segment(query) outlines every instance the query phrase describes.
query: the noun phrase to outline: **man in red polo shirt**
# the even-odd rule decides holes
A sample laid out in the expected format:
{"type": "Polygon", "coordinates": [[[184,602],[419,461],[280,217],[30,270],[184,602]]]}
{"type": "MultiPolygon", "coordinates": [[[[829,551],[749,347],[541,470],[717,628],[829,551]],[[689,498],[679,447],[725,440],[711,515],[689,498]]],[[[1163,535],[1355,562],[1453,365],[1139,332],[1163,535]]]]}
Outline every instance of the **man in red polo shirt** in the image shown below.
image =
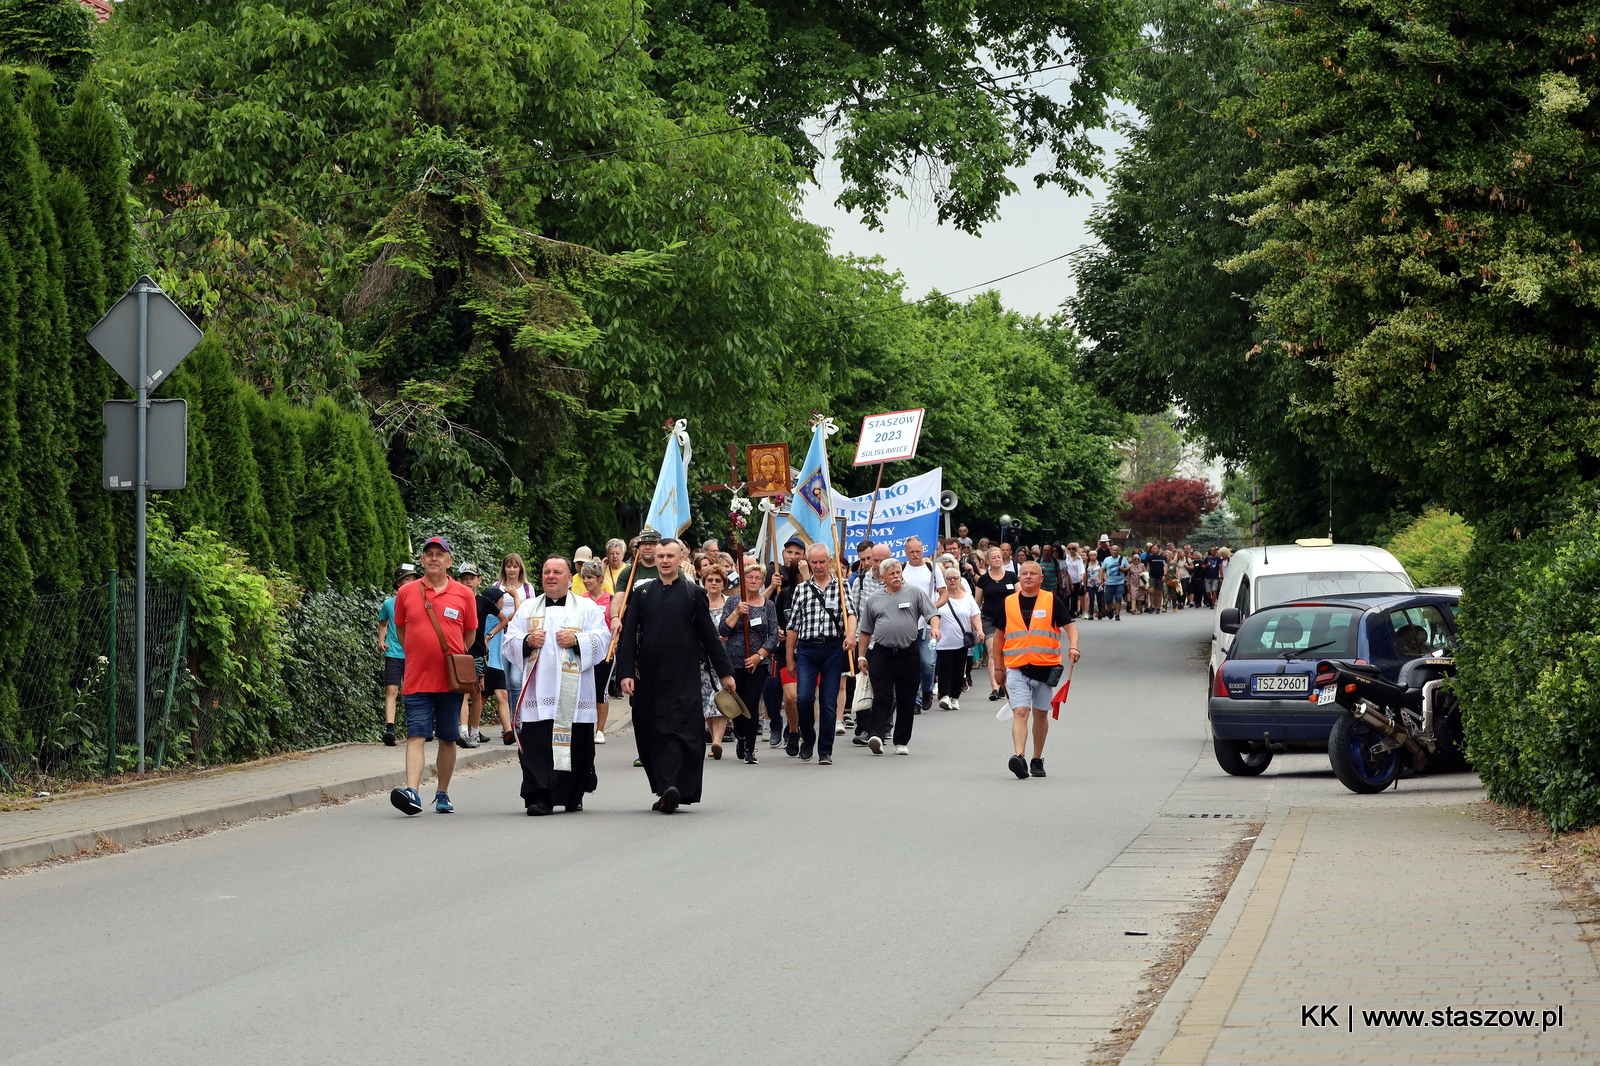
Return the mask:
{"type": "Polygon", "coordinates": [[[450,654],[464,654],[477,627],[476,599],[464,585],[448,577],[452,556],[449,542],[436,535],[425,542],[421,555],[422,579],[408,583],[397,593],[394,612],[396,630],[405,652],[403,696],[407,722],[406,787],[391,790],[391,804],[409,816],[422,811],[419,789],[425,765],[425,742],[437,736],[439,743],[436,760],[438,781],[434,803],[437,813],[453,813],[448,789],[454,766],[464,694],[449,691],[443,649],[427,608],[431,605],[450,654]]]}

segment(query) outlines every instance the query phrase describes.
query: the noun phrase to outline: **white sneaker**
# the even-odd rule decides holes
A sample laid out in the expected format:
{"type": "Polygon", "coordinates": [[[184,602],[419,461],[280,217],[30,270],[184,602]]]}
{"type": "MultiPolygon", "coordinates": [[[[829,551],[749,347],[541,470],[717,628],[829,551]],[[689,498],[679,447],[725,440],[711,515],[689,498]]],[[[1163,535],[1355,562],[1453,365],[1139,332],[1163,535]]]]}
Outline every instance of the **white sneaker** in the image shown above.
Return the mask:
{"type": "Polygon", "coordinates": [[[596,730],[594,737],[594,744],[599,745],[606,743],[606,739],[603,731],[596,730]]]}
{"type": "Polygon", "coordinates": [[[909,755],[909,747],[906,745],[897,745],[895,751],[896,755],[909,755]]]}
{"type": "Polygon", "coordinates": [[[882,753],[883,744],[880,738],[874,736],[868,738],[867,745],[873,754],[877,755],[882,753]]]}
{"type": "Polygon", "coordinates": [[[846,731],[845,725],[841,722],[836,724],[836,735],[844,735],[846,731]]]}
{"type": "Polygon", "coordinates": [[[960,709],[959,699],[955,697],[951,697],[949,703],[949,709],[953,711],[960,709]]]}
{"type": "Polygon", "coordinates": [[[470,727],[465,724],[459,726],[458,736],[461,741],[470,741],[474,739],[470,727]]]}

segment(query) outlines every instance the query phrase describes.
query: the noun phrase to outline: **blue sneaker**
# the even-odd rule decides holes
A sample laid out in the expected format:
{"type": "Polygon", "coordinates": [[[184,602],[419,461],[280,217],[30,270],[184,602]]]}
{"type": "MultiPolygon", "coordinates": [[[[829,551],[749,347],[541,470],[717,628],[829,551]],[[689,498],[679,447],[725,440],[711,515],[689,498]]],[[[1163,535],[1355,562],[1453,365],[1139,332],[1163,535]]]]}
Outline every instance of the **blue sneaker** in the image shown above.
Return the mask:
{"type": "Polygon", "coordinates": [[[455,809],[446,792],[440,791],[435,794],[434,804],[436,812],[442,814],[449,813],[453,813],[455,809]]]}
{"type": "Polygon", "coordinates": [[[408,816],[420,813],[422,806],[418,792],[414,789],[397,787],[390,792],[391,804],[397,809],[408,816]]]}

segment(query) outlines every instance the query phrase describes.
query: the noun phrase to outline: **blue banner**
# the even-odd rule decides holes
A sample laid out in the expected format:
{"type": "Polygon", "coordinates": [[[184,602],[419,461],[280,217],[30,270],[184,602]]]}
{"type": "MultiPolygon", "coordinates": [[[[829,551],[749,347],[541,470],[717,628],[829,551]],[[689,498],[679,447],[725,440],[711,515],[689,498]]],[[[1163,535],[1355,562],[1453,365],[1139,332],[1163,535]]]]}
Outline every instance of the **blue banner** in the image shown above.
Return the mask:
{"type": "MultiPolygon", "coordinates": [[[[875,543],[888,543],[893,557],[905,561],[905,541],[912,537],[921,538],[927,555],[932,556],[937,546],[940,511],[938,502],[942,487],[942,467],[896,483],[878,490],[876,511],[873,515],[870,538],[875,543]]],[[[847,559],[855,559],[857,543],[867,534],[868,515],[872,512],[873,493],[849,499],[835,493],[834,505],[846,515],[846,543],[844,553],[847,559]]]]}

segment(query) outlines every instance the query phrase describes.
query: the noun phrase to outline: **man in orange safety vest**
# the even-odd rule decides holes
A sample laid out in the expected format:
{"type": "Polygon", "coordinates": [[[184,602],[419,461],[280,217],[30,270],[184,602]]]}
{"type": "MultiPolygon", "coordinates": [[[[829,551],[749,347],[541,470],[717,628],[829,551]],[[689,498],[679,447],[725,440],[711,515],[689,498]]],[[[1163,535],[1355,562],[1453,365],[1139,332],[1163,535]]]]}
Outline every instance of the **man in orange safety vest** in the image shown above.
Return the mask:
{"type": "Polygon", "coordinates": [[[1061,639],[1064,633],[1068,642],[1067,654],[1073,664],[1079,661],[1079,634],[1074,621],[1077,600],[1071,595],[1062,596],[1042,589],[1042,569],[1036,560],[1020,564],[1017,590],[1005,600],[1005,628],[1002,635],[1007,697],[1013,712],[1012,733],[1015,753],[1008,762],[1009,769],[1020,779],[1045,776],[1042,754],[1048,728],[1051,698],[1062,667],[1061,639]],[[1033,721],[1033,757],[1030,764],[1025,758],[1030,710],[1033,721]]]}

